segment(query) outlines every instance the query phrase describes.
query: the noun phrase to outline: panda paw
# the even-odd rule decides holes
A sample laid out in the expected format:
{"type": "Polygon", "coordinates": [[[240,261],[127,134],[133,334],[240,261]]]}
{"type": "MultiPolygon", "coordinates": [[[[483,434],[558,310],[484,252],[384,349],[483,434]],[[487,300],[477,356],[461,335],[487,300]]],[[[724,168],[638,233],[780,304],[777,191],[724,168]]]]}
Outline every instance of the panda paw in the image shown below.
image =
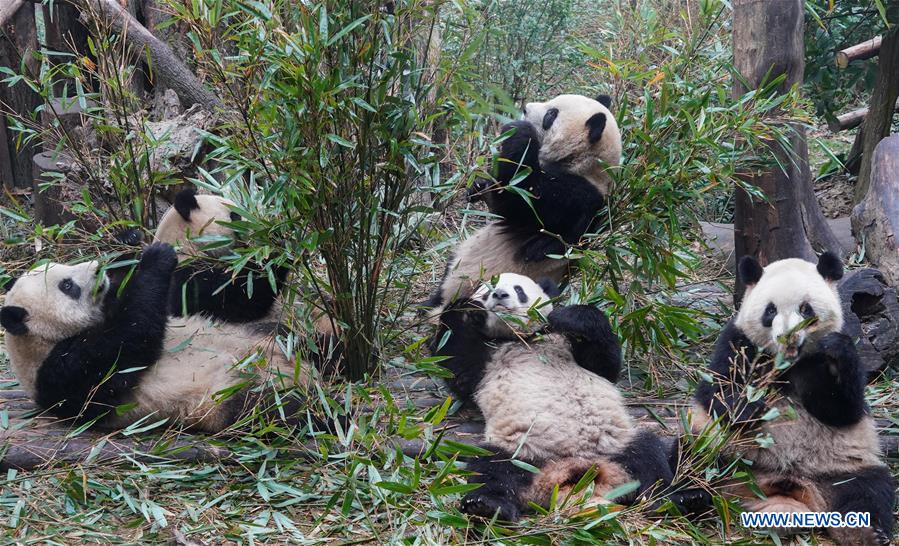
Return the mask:
{"type": "Polygon", "coordinates": [[[143,270],[152,270],[161,272],[167,274],[171,274],[174,270],[177,263],[177,256],[172,246],[166,243],[153,243],[144,249],[140,261],[140,268],[143,270]]]}
{"type": "Polygon", "coordinates": [[[467,192],[467,198],[469,202],[474,203],[483,200],[486,193],[492,184],[490,180],[479,178],[472,183],[467,192]]]}
{"type": "Polygon", "coordinates": [[[852,354],[856,349],[851,337],[840,332],[831,332],[818,340],[817,345],[817,351],[830,359],[842,362],[852,358],[852,354]]]}
{"type": "Polygon", "coordinates": [[[680,513],[684,515],[697,515],[706,512],[712,505],[712,495],[707,491],[701,488],[688,488],[672,493],[667,497],[677,508],[680,513]]]}
{"type": "Polygon", "coordinates": [[[461,511],[469,515],[488,519],[492,519],[495,515],[498,520],[512,522],[517,521],[521,516],[520,510],[516,503],[505,497],[477,490],[463,497],[460,507],[461,511]]]}

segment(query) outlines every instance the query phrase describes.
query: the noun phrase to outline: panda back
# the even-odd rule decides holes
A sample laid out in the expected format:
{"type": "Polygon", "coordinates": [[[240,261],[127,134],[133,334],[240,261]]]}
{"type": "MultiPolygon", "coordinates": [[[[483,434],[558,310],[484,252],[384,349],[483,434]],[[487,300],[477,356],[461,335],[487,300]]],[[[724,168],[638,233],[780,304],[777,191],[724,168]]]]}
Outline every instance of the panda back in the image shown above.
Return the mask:
{"type": "Polygon", "coordinates": [[[497,348],[475,395],[475,399],[486,420],[485,438],[487,442],[514,452],[526,437],[519,456],[532,460],[563,457],[595,457],[619,452],[634,435],[634,424],[626,409],[619,390],[609,381],[576,365],[567,341],[562,335],[553,334],[536,343],[509,342],[497,348]]]}

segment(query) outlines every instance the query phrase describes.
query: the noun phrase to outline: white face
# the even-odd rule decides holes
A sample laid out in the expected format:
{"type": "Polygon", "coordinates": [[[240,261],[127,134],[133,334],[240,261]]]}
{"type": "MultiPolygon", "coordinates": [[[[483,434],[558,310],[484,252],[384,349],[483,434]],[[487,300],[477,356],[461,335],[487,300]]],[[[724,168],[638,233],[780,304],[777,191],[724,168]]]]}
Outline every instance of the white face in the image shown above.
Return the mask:
{"type": "Polygon", "coordinates": [[[541,142],[540,163],[561,162],[573,172],[605,187],[599,188],[603,195],[608,195],[607,179],[603,174],[605,167],[602,163],[614,166],[619,165],[621,160],[621,135],[614,115],[602,104],[594,99],[579,95],[566,94],[556,97],[549,101],[527,103],[523,118],[535,127],[541,142]],[[591,144],[589,137],[588,119],[598,114],[603,115],[605,125],[599,139],[591,144]]]}
{"type": "Polygon", "coordinates": [[[97,281],[98,262],[93,261],[76,265],[50,264],[41,266],[19,277],[6,296],[4,307],[25,309],[24,324],[27,329],[26,336],[35,336],[49,342],[58,342],[103,321],[102,301],[109,287],[109,281],[105,274],[97,281]]]}
{"type": "Polygon", "coordinates": [[[517,331],[530,329],[532,320],[528,315],[530,309],[536,309],[544,318],[553,310],[551,299],[539,285],[529,277],[513,273],[502,273],[494,285],[485,284],[480,286],[472,297],[482,303],[488,312],[487,327],[488,335],[495,337],[513,337],[517,331]]]}
{"type": "Polygon", "coordinates": [[[825,280],[816,269],[816,265],[801,259],[786,259],[774,262],[766,267],[757,285],[747,287],[740,310],[735,323],[753,343],[771,353],[783,352],[789,358],[795,358],[811,332],[829,333],[839,331],[843,324],[842,310],[835,283],[825,280]],[[795,332],[791,339],[781,339],[804,321],[813,317],[815,322],[795,332]]]}
{"type": "MultiPolygon", "coordinates": [[[[176,246],[180,246],[182,254],[194,255],[198,252],[197,247],[191,240],[202,237],[223,236],[230,238],[234,236],[233,230],[223,225],[222,222],[230,222],[238,219],[230,208],[233,203],[227,199],[214,195],[200,194],[195,196],[199,208],[191,209],[189,221],[185,221],[174,206],[170,207],[163,216],[156,230],[155,241],[168,243],[176,246]]],[[[207,252],[211,255],[223,255],[229,250],[226,246],[207,252]]]]}

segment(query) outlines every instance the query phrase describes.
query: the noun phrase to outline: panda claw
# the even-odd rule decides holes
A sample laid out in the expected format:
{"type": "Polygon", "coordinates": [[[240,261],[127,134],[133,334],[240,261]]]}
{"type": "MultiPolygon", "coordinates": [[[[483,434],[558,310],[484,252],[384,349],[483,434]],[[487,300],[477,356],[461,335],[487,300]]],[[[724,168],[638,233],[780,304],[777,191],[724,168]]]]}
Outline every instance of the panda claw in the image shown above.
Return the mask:
{"type": "Polygon", "coordinates": [[[503,497],[485,494],[479,494],[475,492],[464,497],[461,502],[461,511],[472,516],[490,519],[496,516],[499,520],[512,522],[520,519],[520,511],[514,503],[503,497]]]}

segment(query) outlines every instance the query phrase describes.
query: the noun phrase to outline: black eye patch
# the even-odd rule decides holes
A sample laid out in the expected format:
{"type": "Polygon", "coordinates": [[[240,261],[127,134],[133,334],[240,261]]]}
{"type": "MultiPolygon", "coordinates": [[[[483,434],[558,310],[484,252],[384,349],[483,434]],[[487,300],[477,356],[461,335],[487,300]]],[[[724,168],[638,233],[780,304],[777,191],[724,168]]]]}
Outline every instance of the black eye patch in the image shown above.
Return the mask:
{"type": "Polygon", "coordinates": [[[769,303],[765,309],[762,318],[762,323],[763,327],[769,328],[773,325],[773,320],[777,314],[777,308],[773,303],[769,303]]]}
{"type": "Polygon", "coordinates": [[[523,304],[527,301],[527,297],[524,291],[521,286],[516,285],[515,284],[514,289],[517,295],[519,302],[523,304]]]}
{"type": "Polygon", "coordinates": [[[242,216],[239,213],[235,212],[230,212],[230,220],[233,222],[237,222],[242,220],[242,216]]]}
{"type": "Polygon", "coordinates": [[[75,300],[79,299],[81,295],[81,288],[70,278],[66,278],[61,281],[58,285],[59,290],[64,294],[69,297],[75,300]]]}
{"type": "Polygon", "coordinates": [[[807,319],[812,318],[816,316],[816,314],[812,306],[807,302],[803,302],[800,306],[799,310],[802,316],[807,319]]]}
{"type": "Polygon", "coordinates": [[[552,125],[556,119],[558,115],[559,111],[557,108],[552,108],[547,111],[543,119],[542,124],[543,130],[548,130],[552,125]]]}

